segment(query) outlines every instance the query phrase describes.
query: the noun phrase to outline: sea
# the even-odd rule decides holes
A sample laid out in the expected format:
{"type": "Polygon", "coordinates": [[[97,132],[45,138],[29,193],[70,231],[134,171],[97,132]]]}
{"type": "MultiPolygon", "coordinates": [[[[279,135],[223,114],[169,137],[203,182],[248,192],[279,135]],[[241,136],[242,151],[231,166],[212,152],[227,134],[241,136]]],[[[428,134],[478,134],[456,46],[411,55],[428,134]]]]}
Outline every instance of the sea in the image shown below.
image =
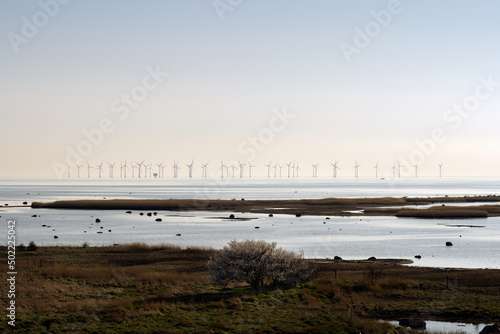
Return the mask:
{"type": "Polygon", "coordinates": [[[306,258],[331,259],[338,255],[344,259],[392,258],[413,260],[412,266],[452,268],[483,268],[500,269],[500,217],[473,219],[427,219],[353,216],[349,217],[296,216],[276,213],[271,217],[267,214],[232,212],[237,219],[228,219],[230,212],[178,212],[166,211],[148,212],[116,210],[87,210],[31,209],[28,205],[35,201],[49,201],[75,199],[167,199],[171,198],[196,199],[312,199],[334,197],[344,198],[363,197],[412,197],[500,195],[500,177],[438,178],[244,178],[213,178],[196,178],[126,179],[120,178],[51,180],[47,179],[25,180],[0,180],[0,219],[4,221],[5,236],[0,244],[7,245],[7,220],[16,220],[16,243],[26,245],[32,240],[38,245],[101,246],[139,242],[155,245],[165,243],[188,247],[203,247],[222,248],[231,240],[263,240],[277,243],[278,247],[301,254],[306,258]],[[445,246],[450,241],[454,246],[445,246]]]}

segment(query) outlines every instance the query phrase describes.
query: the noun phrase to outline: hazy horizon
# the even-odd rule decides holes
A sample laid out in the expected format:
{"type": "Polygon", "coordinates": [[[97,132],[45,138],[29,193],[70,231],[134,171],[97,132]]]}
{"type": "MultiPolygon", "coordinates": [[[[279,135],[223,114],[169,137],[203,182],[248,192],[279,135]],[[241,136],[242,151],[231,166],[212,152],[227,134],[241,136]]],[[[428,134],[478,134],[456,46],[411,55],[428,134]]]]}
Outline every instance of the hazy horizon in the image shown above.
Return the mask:
{"type": "Polygon", "coordinates": [[[407,166],[401,172],[406,178],[414,175],[412,164],[419,164],[418,174],[422,177],[439,176],[439,163],[443,163],[443,176],[500,176],[500,133],[496,130],[500,120],[500,48],[494,38],[500,24],[496,16],[500,4],[493,1],[356,1],[226,1],[96,1],[40,0],[16,2],[2,2],[0,16],[2,39],[0,91],[2,159],[0,179],[23,178],[65,178],[68,163],[76,176],[75,164],[104,164],[103,176],[109,177],[107,163],[118,162],[113,172],[118,179],[120,161],[167,163],[165,178],[172,178],[172,160],[179,161],[181,178],[187,176],[186,165],[195,160],[195,177],[201,177],[201,164],[210,161],[209,172],[217,176],[221,159],[229,163],[239,161],[255,165],[252,177],[267,177],[267,163],[299,161],[301,177],[312,177],[311,163],[319,164],[318,177],[332,176],[331,162],[339,161],[339,177],[353,177],[355,161],[361,165],[360,177],[375,177],[374,166],[379,163],[379,176],[391,177],[394,162],[407,166]]]}

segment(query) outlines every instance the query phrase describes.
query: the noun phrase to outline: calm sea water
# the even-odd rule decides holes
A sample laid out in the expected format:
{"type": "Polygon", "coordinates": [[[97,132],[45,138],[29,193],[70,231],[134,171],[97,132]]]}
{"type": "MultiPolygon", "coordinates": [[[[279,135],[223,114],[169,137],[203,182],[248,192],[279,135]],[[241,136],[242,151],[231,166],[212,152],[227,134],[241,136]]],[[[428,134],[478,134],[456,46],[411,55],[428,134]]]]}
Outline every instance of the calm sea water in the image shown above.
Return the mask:
{"type": "Polygon", "coordinates": [[[223,247],[230,240],[256,239],[277,242],[279,247],[302,253],[308,258],[332,258],[337,255],[345,259],[365,259],[369,257],[413,259],[418,266],[477,268],[500,268],[500,217],[463,220],[425,220],[388,217],[303,217],[240,213],[234,215],[248,220],[225,220],[229,213],[200,212],[157,212],[157,216],[140,215],[138,211],[128,215],[124,211],[64,210],[32,209],[28,207],[12,207],[24,202],[92,198],[167,198],[276,199],[342,197],[468,195],[496,194],[500,182],[493,179],[402,179],[390,180],[368,179],[317,179],[203,180],[199,179],[137,180],[23,181],[12,180],[0,182],[0,204],[10,204],[0,208],[0,215],[4,220],[14,218],[17,222],[17,242],[26,244],[33,240],[40,245],[80,245],[86,242],[92,245],[105,245],[138,242],[153,244],[166,243],[189,246],[223,247]],[[444,245],[449,240],[454,244],[451,248],[444,245]],[[422,259],[415,259],[414,255],[421,255],[422,259]],[[102,223],[95,223],[97,217],[102,223]]]}

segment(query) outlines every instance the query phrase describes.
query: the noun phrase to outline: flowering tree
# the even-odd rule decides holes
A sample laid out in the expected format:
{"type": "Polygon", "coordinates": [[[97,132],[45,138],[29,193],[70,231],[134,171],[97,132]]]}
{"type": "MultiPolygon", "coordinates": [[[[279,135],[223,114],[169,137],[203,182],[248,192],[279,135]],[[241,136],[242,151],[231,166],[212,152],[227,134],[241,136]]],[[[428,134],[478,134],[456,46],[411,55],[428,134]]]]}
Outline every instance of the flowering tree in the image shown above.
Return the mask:
{"type": "Polygon", "coordinates": [[[208,266],[210,276],[213,282],[220,285],[225,286],[230,282],[247,282],[254,288],[258,288],[267,284],[278,285],[296,285],[307,280],[312,271],[306,262],[298,255],[281,249],[276,249],[276,243],[269,243],[262,241],[257,241],[247,240],[242,242],[232,241],[219,252],[209,261],[208,266]]]}

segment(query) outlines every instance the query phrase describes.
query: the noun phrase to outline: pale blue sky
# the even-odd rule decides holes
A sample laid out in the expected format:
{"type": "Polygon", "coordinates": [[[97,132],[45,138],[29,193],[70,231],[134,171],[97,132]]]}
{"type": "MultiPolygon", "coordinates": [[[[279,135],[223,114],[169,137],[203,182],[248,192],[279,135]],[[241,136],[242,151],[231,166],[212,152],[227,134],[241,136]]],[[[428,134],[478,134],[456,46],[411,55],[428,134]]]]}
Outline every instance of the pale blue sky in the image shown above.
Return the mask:
{"type": "Polygon", "coordinates": [[[265,162],[298,160],[309,175],[309,161],[320,163],[319,175],[330,175],[329,161],[340,160],[343,176],[353,176],[354,159],[361,163],[360,176],[372,175],[377,159],[384,175],[392,175],[391,168],[395,160],[420,163],[420,175],[437,175],[437,162],[445,161],[447,175],[499,175],[500,163],[500,84],[479,90],[491,93],[466,117],[447,113],[448,109],[474,95],[483,80],[500,82],[500,46],[498,40],[500,3],[493,1],[401,1],[384,27],[371,14],[386,12],[394,1],[281,1],[243,0],[220,18],[212,1],[71,1],[55,10],[56,0],[34,1],[2,1],[0,5],[0,94],[2,159],[0,177],[57,177],[55,166],[67,164],[69,150],[75,150],[87,139],[81,131],[95,129],[104,118],[112,121],[112,129],[78,159],[95,164],[129,159],[171,163],[174,158],[184,164],[191,161],[252,160],[255,175],[266,175],[265,162]],[[123,120],[112,108],[112,103],[142,84],[144,76],[157,67],[169,74],[123,120]],[[273,139],[259,142],[259,150],[254,149],[248,138],[265,134],[275,116],[273,109],[284,109],[295,116],[285,127],[273,132],[273,139]],[[356,29],[364,30],[371,26],[377,28],[370,41],[347,61],[340,46],[344,43],[355,45],[356,29]],[[415,144],[429,139],[435,129],[442,129],[446,140],[437,144],[430,154],[415,144]],[[41,20],[48,18],[33,36],[24,36],[26,21],[34,24],[34,16],[41,20]],[[14,48],[11,41],[13,34],[26,40],[14,48]],[[42,4],[57,12],[50,18],[42,4]]]}

